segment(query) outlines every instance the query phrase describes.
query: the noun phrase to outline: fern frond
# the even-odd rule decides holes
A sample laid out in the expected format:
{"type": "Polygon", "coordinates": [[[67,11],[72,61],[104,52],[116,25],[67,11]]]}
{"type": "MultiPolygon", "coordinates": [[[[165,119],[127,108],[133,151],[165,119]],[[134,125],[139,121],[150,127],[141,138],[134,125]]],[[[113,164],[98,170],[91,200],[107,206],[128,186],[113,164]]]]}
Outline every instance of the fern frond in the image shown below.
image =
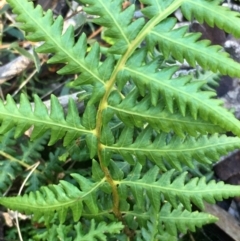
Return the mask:
{"type": "Polygon", "coordinates": [[[49,138],[48,132],[47,134],[43,135],[40,137],[35,141],[34,142],[20,143],[20,147],[22,151],[23,154],[20,159],[29,164],[32,164],[36,162],[37,159],[38,161],[40,157],[41,159],[41,155],[40,153],[44,148],[44,146],[49,138]]]}
{"type": "Polygon", "coordinates": [[[175,113],[171,113],[167,110],[163,101],[158,101],[155,107],[151,103],[151,98],[147,95],[139,101],[138,100],[140,97],[138,91],[132,91],[120,103],[115,100],[111,102],[110,100],[108,106],[104,111],[105,121],[107,123],[115,113],[119,118],[126,126],[131,127],[135,126],[140,128],[144,126],[147,122],[154,130],[168,132],[172,130],[179,136],[183,137],[186,135],[183,133],[188,133],[193,136],[197,136],[200,132],[201,134],[214,133],[220,133],[225,131],[218,126],[203,120],[199,118],[196,120],[191,116],[187,112],[184,118],[176,109],[175,113]]]}
{"type": "Polygon", "coordinates": [[[219,219],[209,214],[205,213],[199,213],[198,211],[192,212],[186,211],[188,210],[183,210],[183,208],[180,204],[177,208],[172,210],[170,203],[165,203],[167,204],[164,204],[160,211],[159,218],[160,225],[159,230],[160,230],[164,231],[173,236],[177,236],[178,232],[185,234],[189,229],[192,233],[196,231],[196,227],[200,228],[204,225],[215,222],[219,219]]]}
{"type": "MultiPolygon", "coordinates": [[[[144,5],[144,18],[134,19],[134,4],[124,9],[122,0],[80,0],[86,13],[95,15],[93,22],[105,28],[104,33],[107,38],[111,38],[111,46],[100,48],[100,44],[96,43],[89,47],[84,32],[75,42],[74,29],[71,25],[64,33],[62,16],[54,19],[51,10],[44,13],[41,7],[33,8],[33,3],[26,0],[7,0],[30,41],[44,42],[36,51],[40,53],[51,53],[48,63],[61,63],[65,65],[57,73],[78,75],[71,85],[86,90],[85,95],[80,98],[84,103],[84,110],[79,112],[75,102],[70,98],[66,114],[57,98],[52,96],[49,111],[38,96],[34,96],[34,104],[31,104],[25,95],[21,96],[19,106],[15,103],[12,97],[8,96],[6,102],[0,101],[0,134],[6,134],[10,129],[14,129],[14,137],[19,137],[28,129],[33,128],[30,134],[31,140],[38,141],[26,147],[21,145],[24,160],[29,163],[33,162],[32,157],[39,158],[41,139],[47,132],[50,137],[49,146],[62,139],[67,149],[56,153],[49,161],[43,162],[28,181],[32,182],[24,191],[25,195],[14,197],[0,197],[0,204],[13,210],[33,215],[36,220],[41,220],[53,227],[49,233],[49,240],[55,240],[56,235],[59,240],[123,240],[132,239],[134,233],[137,240],[153,241],[158,240],[177,240],[178,233],[185,233],[210,222],[214,222],[215,218],[206,214],[191,211],[193,204],[203,210],[205,201],[211,203],[227,198],[240,195],[240,188],[215,181],[206,181],[206,177],[194,178],[194,172],[181,171],[191,167],[200,176],[197,163],[203,164],[207,168],[223,154],[240,147],[240,138],[219,135],[228,131],[240,136],[240,122],[229,112],[222,107],[222,101],[215,99],[215,91],[204,91],[206,79],[198,81],[191,75],[176,77],[178,69],[177,62],[187,60],[192,67],[198,64],[205,69],[240,77],[240,65],[235,62],[217,46],[211,46],[209,42],[199,40],[201,34],[187,33],[187,27],[175,29],[176,19],[169,16],[182,6],[183,13],[188,19],[195,17],[201,22],[206,21],[211,26],[215,25],[240,37],[240,31],[235,29],[240,15],[229,11],[219,6],[220,0],[140,0],[144,5]],[[72,178],[65,177],[58,185],[38,186],[58,182],[57,176],[64,166],[57,161],[60,154],[60,160],[67,160],[68,171],[72,178]],[[219,10],[220,15],[229,13],[230,22],[236,21],[234,28],[220,18],[213,6],[219,10]],[[68,226],[53,224],[66,221],[71,222],[68,226]],[[92,164],[88,161],[96,157],[92,164]],[[74,226],[72,220],[79,223],[74,226]],[[68,164],[71,160],[74,166],[68,164]],[[77,172],[71,175],[73,169],[77,172]]],[[[28,165],[15,157],[15,162],[0,162],[8,176],[0,172],[0,190],[7,187],[16,175],[18,164],[28,165]]],[[[0,148],[8,151],[8,140],[0,148]]]]}
{"type": "Polygon", "coordinates": [[[49,179],[47,180],[57,180],[57,173],[61,173],[63,171],[62,164],[63,164],[59,159],[59,157],[62,152],[60,148],[59,149],[55,149],[57,150],[53,153],[49,153],[49,157],[48,160],[45,165],[43,170],[41,171],[45,174],[43,175],[49,179]],[[53,174],[54,172],[54,176],[53,174]]]}
{"type": "MultiPolygon", "coordinates": [[[[37,168],[37,171],[33,172],[30,176],[26,184],[25,193],[34,192],[38,190],[42,186],[47,185],[51,183],[55,183],[59,181],[59,174],[63,172],[64,171],[62,167],[63,163],[63,162],[59,161],[59,157],[61,153],[59,148],[54,153],[50,153],[48,159],[43,161],[41,156],[41,160],[42,160],[37,168]]],[[[30,172],[26,172],[23,176],[25,178],[28,174],[30,172]]],[[[40,140],[38,139],[35,141],[37,142],[40,140]]],[[[32,163],[32,159],[31,161],[30,163],[32,163]]],[[[38,153],[39,152],[35,153],[38,154],[38,153]]],[[[32,154],[31,157],[32,158],[32,154]]]]}
{"type": "Polygon", "coordinates": [[[160,240],[164,240],[168,241],[171,240],[175,240],[179,233],[185,234],[189,230],[193,232],[196,231],[196,228],[200,228],[204,225],[218,221],[217,218],[213,216],[206,213],[195,211],[196,212],[191,212],[183,208],[181,204],[174,209],[169,202],[165,202],[161,208],[157,213],[155,209],[151,208],[145,212],[140,209],[133,211],[128,211],[123,214],[125,214],[124,219],[126,220],[127,224],[131,226],[130,222],[136,222],[140,224],[141,230],[141,236],[143,236],[144,240],[153,240],[151,241],[160,240]],[[160,237],[162,239],[156,239],[160,237]]]}
{"type": "MultiPolygon", "coordinates": [[[[148,212],[148,216],[146,224],[142,229],[141,235],[144,237],[144,240],[154,241],[155,240],[164,240],[168,241],[177,240],[178,233],[184,234],[189,230],[193,232],[196,231],[196,227],[200,228],[204,225],[218,221],[217,218],[206,213],[196,211],[194,212],[190,212],[186,210],[180,205],[175,209],[172,210],[170,203],[166,202],[162,207],[159,213],[154,212],[153,210],[148,212]]],[[[137,220],[142,217],[136,214],[135,218],[137,220]]],[[[133,212],[132,215],[135,215],[133,212]]]]}
{"type": "Polygon", "coordinates": [[[76,232],[77,230],[77,235],[74,241],[80,240],[83,241],[90,241],[88,240],[97,241],[99,240],[104,241],[108,241],[106,233],[107,234],[116,234],[120,233],[123,229],[124,227],[122,223],[118,222],[112,222],[109,224],[104,223],[106,222],[101,222],[96,225],[94,220],[92,218],[90,228],[87,232],[86,230],[84,231],[81,224],[79,223],[76,225],[75,226],[76,232]]]}
{"type": "Polygon", "coordinates": [[[141,50],[132,57],[124,69],[119,73],[118,80],[120,86],[131,78],[132,78],[142,96],[147,95],[146,87],[148,89],[152,104],[156,105],[159,99],[160,94],[165,102],[167,108],[172,114],[174,110],[175,105],[184,117],[187,111],[189,111],[195,120],[199,116],[204,120],[209,121],[223,128],[227,131],[231,131],[240,137],[240,125],[238,120],[236,120],[232,113],[221,107],[222,101],[211,98],[216,95],[214,92],[206,91],[200,91],[200,89],[203,84],[202,82],[190,82],[190,77],[186,76],[173,79],[172,76],[177,69],[174,67],[166,68],[156,72],[156,63],[154,62],[144,66],[140,66],[140,61],[136,62],[136,58],[142,59],[144,56],[144,51],[141,50]]]}
{"type": "Polygon", "coordinates": [[[13,148],[17,143],[16,139],[14,139],[14,130],[10,130],[12,131],[7,132],[3,135],[0,135],[0,150],[4,152],[6,152],[11,155],[16,155],[16,153],[13,148]]]}
{"type": "Polygon", "coordinates": [[[80,1],[89,5],[83,9],[88,13],[99,16],[99,17],[94,19],[93,22],[108,29],[103,34],[111,38],[115,41],[114,45],[109,49],[109,52],[117,54],[123,54],[129,47],[131,42],[137,35],[145,23],[144,18],[138,18],[137,20],[133,21],[135,7],[134,3],[130,6],[123,10],[122,3],[124,2],[121,0],[107,1],[101,0],[97,1],[93,0],[84,0],[80,1]]]}
{"type": "Polygon", "coordinates": [[[143,209],[143,201],[142,197],[144,192],[149,198],[151,203],[155,210],[159,209],[160,198],[160,194],[163,194],[165,200],[171,203],[174,208],[177,208],[179,202],[183,204],[185,208],[189,211],[191,211],[191,202],[192,202],[201,209],[204,209],[204,201],[211,203],[215,203],[216,200],[220,200],[233,196],[240,196],[240,190],[239,186],[234,186],[226,184],[222,182],[217,183],[213,180],[208,183],[206,183],[205,177],[197,178],[193,178],[188,182],[185,183],[187,173],[185,172],[176,177],[173,178],[174,170],[171,170],[164,173],[159,177],[159,169],[155,166],[146,173],[142,178],[138,179],[139,175],[140,168],[136,167],[131,175],[125,179],[118,182],[119,186],[124,189],[124,186],[130,187],[131,190],[137,205],[140,209],[143,209]]]}
{"type": "Polygon", "coordinates": [[[170,135],[163,133],[154,135],[151,128],[147,128],[142,131],[134,141],[133,136],[134,133],[132,128],[125,128],[122,132],[116,143],[111,145],[103,145],[104,150],[109,152],[118,153],[127,159],[130,163],[134,163],[133,159],[135,156],[140,163],[145,163],[146,158],[157,164],[162,170],[166,170],[165,165],[165,161],[174,168],[181,170],[181,165],[182,163],[192,168],[194,167],[192,161],[194,158],[199,162],[210,164],[214,161],[218,160],[220,156],[225,154],[234,149],[239,148],[240,144],[240,139],[236,137],[232,137],[213,135],[210,137],[202,135],[196,138],[190,137],[186,137],[185,139],[175,136],[171,137],[170,135]]]}
{"type": "Polygon", "coordinates": [[[7,160],[1,160],[0,163],[0,192],[1,194],[5,192],[12,184],[13,182],[20,173],[21,173],[22,169],[20,165],[18,163],[7,160]]]}
{"type": "Polygon", "coordinates": [[[148,6],[146,6],[142,9],[142,13],[149,18],[151,18],[153,17],[161,14],[163,10],[167,8],[173,1],[174,0],[168,0],[164,1],[158,0],[141,0],[141,4],[142,3],[148,6]]]}
{"type": "Polygon", "coordinates": [[[193,75],[193,77],[192,81],[199,81],[199,80],[207,82],[202,87],[203,90],[214,91],[215,91],[216,87],[220,86],[219,85],[221,75],[218,73],[214,73],[210,71],[196,71],[195,75],[193,75]]]}
{"type": "Polygon", "coordinates": [[[84,72],[77,80],[78,83],[91,84],[93,83],[98,84],[98,88],[104,88],[104,83],[105,81],[100,74],[98,70],[99,64],[99,45],[95,44],[87,56],[85,57],[87,50],[87,43],[85,34],[83,33],[75,45],[74,38],[74,31],[73,26],[70,26],[62,36],[63,24],[63,19],[60,15],[54,22],[53,18],[52,11],[48,10],[45,15],[39,4],[35,9],[32,2],[10,0],[9,3],[13,8],[14,13],[18,14],[17,20],[22,23],[22,29],[29,33],[27,37],[29,40],[37,42],[44,41],[45,43],[36,49],[37,52],[42,53],[54,53],[55,55],[47,61],[50,63],[66,63],[68,64],[57,72],[60,74],[76,74],[84,72]]]}
{"type": "Polygon", "coordinates": [[[213,1],[201,0],[184,0],[182,6],[181,4],[181,9],[184,16],[190,21],[194,18],[193,17],[197,19],[197,21],[201,23],[206,22],[209,26],[213,27],[214,25],[222,29],[226,32],[231,34],[238,38],[240,37],[240,28],[239,30],[240,22],[240,15],[238,12],[230,11],[230,9],[226,7],[219,6],[217,5],[223,2],[220,0],[213,1]]]}
{"type": "Polygon", "coordinates": [[[25,212],[27,214],[34,214],[35,218],[37,219],[43,215],[47,224],[48,222],[55,212],[57,212],[61,223],[66,219],[68,209],[71,209],[74,221],[78,221],[81,216],[83,208],[87,208],[92,213],[97,213],[98,211],[97,203],[96,198],[96,192],[99,186],[103,183],[105,179],[98,183],[93,183],[87,179],[82,177],[77,174],[72,174],[73,178],[79,183],[81,190],[72,184],[66,181],[62,180],[59,185],[52,185],[41,187],[39,191],[26,194],[22,196],[12,197],[0,197],[0,204],[13,210],[17,210],[21,212],[25,212]],[[82,206],[85,202],[86,207],[82,206]]]}
{"type": "Polygon", "coordinates": [[[64,137],[64,144],[65,146],[69,145],[72,141],[83,135],[89,136],[93,136],[93,132],[84,127],[81,123],[81,120],[78,113],[76,105],[74,101],[70,99],[69,101],[68,112],[67,116],[65,117],[62,107],[59,102],[57,98],[53,96],[51,98],[51,110],[49,115],[47,108],[43,103],[38,96],[35,96],[35,106],[33,111],[32,106],[25,95],[21,95],[20,104],[18,108],[12,97],[8,94],[7,99],[5,104],[0,100],[0,119],[2,120],[2,124],[0,128],[0,133],[5,133],[9,130],[15,127],[15,137],[21,136],[23,132],[28,130],[33,124],[34,128],[31,134],[31,139],[34,140],[43,135],[49,130],[51,130],[49,145],[53,144],[60,139],[64,137]]]}
{"type": "MultiPolygon", "coordinates": [[[[29,178],[27,184],[26,182],[26,186],[25,193],[34,192],[40,189],[41,186],[46,185],[50,182],[49,181],[42,173],[38,172],[34,171],[36,172],[33,172],[29,178]]],[[[26,176],[25,174],[24,177],[26,176]]],[[[29,174],[28,172],[27,174],[29,174]]]]}
{"type": "MultiPolygon", "coordinates": [[[[173,236],[169,234],[166,232],[162,233],[164,234],[159,234],[156,236],[157,240],[165,241],[169,241],[169,240],[173,241],[177,241],[179,239],[175,236],[173,236]]],[[[154,239],[153,241],[155,241],[154,239]]]]}
{"type": "Polygon", "coordinates": [[[10,160],[5,156],[10,155],[15,157],[19,155],[18,154],[15,149],[14,147],[18,146],[17,145],[17,140],[13,138],[13,130],[12,130],[3,135],[0,135],[0,150],[1,154],[0,161],[0,193],[4,193],[11,186],[13,182],[19,174],[23,171],[21,166],[20,163],[12,160],[10,160]],[[3,153],[4,157],[1,157],[3,153]]]}
{"type": "Polygon", "coordinates": [[[183,62],[185,58],[190,65],[195,67],[197,62],[202,68],[211,70],[214,72],[218,71],[222,74],[226,74],[232,76],[236,76],[240,77],[240,65],[229,57],[229,55],[225,52],[221,52],[222,48],[221,46],[210,46],[211,41],[207,40],[203,40],[199,41],[198,40],[202,34],[196,33],[190,33],[186,34],[188,30],[188,25],[177,29],[172,30],[176,23],[176,18],[168,18],[152,29],[147,37],[148,48],[153,49],[156,44],[158,44],[165,58],[168,58],[170,54],[176,59],[181,62],[183,62]]]}
{"type": "Polygon", "coordinates": [[[116,234],[120,233],[124,227],[120,222],[113,222],[110,224],[104,223],[106,222],[99,222],[97,225],[93,219],[92,218],[91,222],[85,221],[79,222],[75,225],[72,224],[67,226],[62,224],[58,225],[52,225],[50,229],[45,232],[35,235],[36,240],[56,241],[56,237],[58,241],[62,240],[67,241],[67,240],[72,241],[105,241],[109,240],[108,238],[112,237],[116,237],[116,234]]]}

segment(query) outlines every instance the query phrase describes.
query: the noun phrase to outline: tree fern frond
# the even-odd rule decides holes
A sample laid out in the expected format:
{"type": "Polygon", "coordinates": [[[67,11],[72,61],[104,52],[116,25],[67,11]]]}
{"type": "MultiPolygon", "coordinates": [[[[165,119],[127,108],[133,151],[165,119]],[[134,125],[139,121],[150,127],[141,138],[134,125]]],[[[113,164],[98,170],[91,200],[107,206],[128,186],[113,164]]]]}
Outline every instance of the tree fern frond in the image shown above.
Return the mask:
{"type": "Polygon", "coordinates": [[[184,0],[182,6],[181,4],[181,8],[182,12],[187,19],[191,21],[194,17],[201,23],[206,22],[209,26],[213,27],[214,25],[222,29],[226,32],[230,33],[236,37],[240,37],[240,28],[239,30],[240,22],[240,15],[238,12],[230,11],[230,9],[226,7],[218,6],[222,1],[220,0],[213,1],[201,0],[184,0]]]}
{"type": "Polygon", "coordinates": [[[83,208],[83,204],[84,202],[90,212],[96,212],[98,209],[96,199],[96,192],[99,186],[103,183],[105,179],[98,183],[91,183],[88,179],[84,178],[77,174],[72,174],[73,178],[78,182],[81,187],[82,191],[74,185],[62,180],[59,185],[52,185],[41,187],[39,191],[35,192],[31,192],[22,196],[12,197],[0,197],[0,204],[1,204],[13,210],[18,210],[27,214],[34,214],[36,219],[44,215],[46,223],[52,216],[55,211],[58,213],[61,224],[66,218],[68,209],[72,209],[73,220],[78,221],[81,216],[83,208]]]}
{"type": "Polygon", "coordinates": [[[117,42],[108,50],[112,53],[119,54],[123,54],[128,48],[130,46],[130,42],[135,38],[143,26],[145,22],[143,18],[139,18],[133,22],[134,11],[135,9],[133,4],[125,9],[123,11],[122,3],[124,2],[121,0],[107,1],[101,0],[97,1],[93,0],[82,0],[81,2],[88,4],[84,9],[87,13],[100,16],[94,19],[93,22],[100,25],[109,28],[103,33],[107,36],[114,39],[117,42]]]}
{"type": "Polygon", "coordinates": [[[236,137],[232,137],[213,135],[209,137],[203,135],[196,138],[190,137],[181,138],[176,136],[171,137],[165,133],[153,135],[152,129],[148,127],[138,135],[135,141],[133,138],[133,129],[129,128],[124,129],[118,141],[112,145],[103,145],[103,148],[110,152],[117,153],[125,157],[127,155],[135,156],[139,162],[145,163],[145,159],[147,158],[158,165],[162,170],[166,170],[165,165],[165,161],[174,168],[181,169],[181,163],[193,168],[192,160],[195,159],[199,162],[210,164],[214,161],[218,160],[220,156],[225,154],[234,149],[239,148],[240,144],[240,139],[236,137]]]}
{"type": "MultiPolygon", "coordinates": [[[[175,104],[184,117],[187,111],[189,111],[195,120],[199,116],[204,120],[209,121],[223,128],[227,131],[231,131],[240,137],[240,124],[238,120],[236,120],[232,113],[221,107],[222,101],[214,99],[210,99],[216,94],[214,92],[206,91],[199,91],[203,83],[201,82],[190,82],[190,76],[186,76],[177,78],[171,78],[176,69],[173,67],[162,69],[161,71],[155,72],[155,64],[151,63],[147,65],[139,67],[130,59],[130,60],[126,67],[119,74],[118,81],[121,85],[130,78],[132,78],[138,89],[141,95],[145,95],[147,86],[152,104],[156,105],[159,99],[159,94],[164,99],[168,110],[173,113],[175,104]]],[[[141,51],[132,58],[134,59],[138,56],[142,55],[141,51]]]]}
{"type": "MultiPolygon", "coordinates": [[[[173,179],[174,170],[171,170],[164,173],[159,177],[159,170],[156,166],[151,169],[139,179],[132,179],[133,175],[137,176],[140,173],[135,173],[131,175],[125,179],[118,182],[120,187],[122,185],[130,187],[136,201],[136,202],[140,209],[144,208],[142,207],[138,201],[143,199],[141,197],[145,192],[150,199],[153,206],[155,210],[160,206],[156,207],[157,202],[159,205],[160,201],[156,202],[154,201],[160,200],[160,194],[163,194],[166,201],[169,201],[174,208],[177,208],[179,202],[183,204],[185,208],[189,211],[191,211],[191,202],[192,202],[201,209],[204,209],[204,202],[202,201],[207,201],[209,203],[215,203],[216,200],[220,200],[233,196],[240,196],[240,190],[239,186],[234,186],[226,184],[222,182],[217,183],[213,180],[207,183],[205,177],[197,178],[193,178],[188,182],[185,183],[185,179],[187,174],[186,171],[173,179]]],[[[136,169],[132,170],[135,172],[140,170],[136,169]]]]}
{"type": "Polygon", "coordinates": [[[85,73],[77,79],[78,83],[97,83],[104,85],[105,80],[101,78],[98,72],[99,58],[99,45],[95,44],[89,54],[85,57],[87,50],[87,44],[86,37],[83,33],[75,45],[74,38],[74,30],[71,25],[62,36],[63,23],[63,19],[60,15],[54,22],[52,13],[49,9],[46,14],[44,14],[39,4],[35,9],[32,2],[22,1],[17,2],[14,0],[10,0],[9,2],[13,8],[13,11],[18,15],[17,20],[22,23],[22,29],[29,33],[27,38],[32,41],[45,41],[45,43],[36,49],[37,52],[44,53],[54,53],[55,55],[49,59],[48,63],[66,63],[68,64],[57,72],[60,74],[77,74],[83,72],[85,73]]]}
{"type": "Polygon", "coordinates": [[[140,97],[138,91],[135,90],[130,93],[120,103],[114,102],[116,103],[110,102],[107,109],[106,108],[104,113],[105,117],[105,122],[108,122],[115,113],[119,118],[126,126],[131,127],[135,126],[140,128],[144,126],[147,122],[154,130],[168,132],[172,130],[179,136],[184,137],[186,132],[193,136],[197,136],[200,132],[201,134],[214,133],[220,133],[225,131],[218,126],[203,120],[199,118],[196,120],[191,116],[187,112],[184,118],[176,109],[175,113],[171,113],[166,109],[163,101],[159,101],[156,106],[151,105],[151,97],[147,95],[139,101],[138,100],[140,97]]]}
{"type": "Polygon", "coordinates": [[[176,18],[169,18],[163,21],[153,29],[152,29],[147,38],[147,43],[151,49],[157,44],[159,45],[160,49],[167,59],[171,53],[178,61],[183,62],[185,58],[191,66],[196,66],[196,62],[205,69],[209,69],[214,72],[218,71],[222,74],[227,74],[231,76],[236,76],[240,77],[240,65],[236,62],[232,60],[226,52],[220,52],[222,48],[219,46],[210,46],[210,40],[204,40],[198,41],[201,35],[198,33],[190,33],[186,34],[188,27],[186,26],[176,29],[172,30],[176,23],[176,18]]]}
{"type": "Polygon", "coordinates": [[[34,140],[46,133],[49,130],[51,130],[49,145],[54,144],[58,140],[64,137],[64,146],[68,145],[75,139],[82,135],[92,136],[92,131],[82,126],[80,118],[77,109],[76,105],[73,100],[69,100],[69,110],[67,115],[65,119],[63,110],[57,98],[53,96],[51,98],[51,110],[49,114],[47,109],[39,97],[35,96],[35,106],[33,111],[31,105],[26,96],[22,95],[21,96],[20,104],[19,108],[9,94],[5,105],[1,100],[0,103],[0,119],[2,120],[2,124],[0,128],[0,133],[5,133],[9,130],[15,127],[15,137],[20,136],[23,132],[27,130],[33,125],[34,127],[33,131],[31,135],[31,139],[34,140]]]}

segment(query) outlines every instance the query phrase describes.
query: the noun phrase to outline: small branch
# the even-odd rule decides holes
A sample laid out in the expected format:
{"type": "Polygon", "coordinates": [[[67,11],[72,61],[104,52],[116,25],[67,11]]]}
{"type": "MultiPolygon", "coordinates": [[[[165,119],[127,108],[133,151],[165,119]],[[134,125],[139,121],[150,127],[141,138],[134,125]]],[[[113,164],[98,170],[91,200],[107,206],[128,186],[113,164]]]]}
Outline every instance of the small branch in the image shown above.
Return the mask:
{"type": "Polygon", "coordinates": [[[2,84],[8,80],[11,79],[17,75],[23,72],[33,61],[28,58],[24,56],[20,56],[15,59],[7,64],[0,67],[0,84],[2,84]]]}
{"type": "Polygon", "coordinates": [[[31,167],[31,166],[27,164],[22,161],[19,160],[5,152],[1,151],[0,150],[0,155],[4,156],[6,158],[10,161],[13,161],[18,163],[22,166],[23,166],[28,169],[31,167]]]}
{"type": "Polygon", "coordinates": [[[37,72],[37,69],[33,69],[35,70],[28,76],[26,80],[24,80],[18,88],[13,94],[12,96],[14,96],[26,85],[37,72]]]}
{"type": "MultiPolygon", "coordinates": [[[[27,181],[35,170],[37,170],[35,169],[39,166],[40,162],[35,163],[33,166],[29,167],[32,168],[32,169],[27,176],[23,182],[19,190],[18,195],[18,196],[21,195],[22,190],[25,185],[27,181]]],[[[23,240],[19,224],[18,217],[18,213],[16,210],[15,215],[16,225],[18,233],[19,239],[20,241],[24,241],[23,240]]]]}

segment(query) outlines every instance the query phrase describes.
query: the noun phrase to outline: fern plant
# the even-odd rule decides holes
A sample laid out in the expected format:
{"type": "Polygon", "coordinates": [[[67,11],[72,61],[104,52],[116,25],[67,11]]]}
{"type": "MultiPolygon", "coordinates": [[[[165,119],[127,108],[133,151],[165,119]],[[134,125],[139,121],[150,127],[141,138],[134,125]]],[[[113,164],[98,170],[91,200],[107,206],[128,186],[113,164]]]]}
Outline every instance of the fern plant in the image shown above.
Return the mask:
{"type": "Polygon", "coordinates": [[[26,95],[21,95],[19,106],[9,94],[5,102],[0,102],[1,135],[14,128],[14,137],[19,137],[32,126],[31,140],[36,143],[45,133],[50,132],[48,145],[53,145],[61,139],[66,151],[60,158],[65,159],[73,154],[86,156],[92,169],[86,173],[71,173],[71,177],[58,183],[40,187],[37,191],[14,197],[0,197],[0,203],[8,208],[33,215],[34,220],[43,220],[48,228],[45,232],[35,236],[36,240],[80,240],[155,240],[168,241],[178,240],[178,235],[216,221],[215,217],[203,212],[205,202],[213,203],[217,200],[240,195],[240,188],[215,181],[206,181],[205,177],[196,177],[185,171],[186,167],[194,169],[196,162],[208,167],[229,151],[240,147],[240,123],[231,113],[222,107],[222,102],[215,98],[215,91],[206,87],[207,83],[190,75],[176,76],[180,62],[186,61],[191,66],[199,65],[202,69],[232,76],[240,77],[240,65],[232,60],[219,46],[212,46],[208,40],[199,40],[200,33],[188,33],[188,27],[176,27],[177,20],[171,15],[179,8],[186,19],[204,22],[211,26],[215,25],[236,37],[240,37],[240,23],[239,14],[220,6],[221,0],[139,0],[145,6],[142,10],[144,17],[134,19],[134,4],[123,10],[122,0],[78,0],[83,4],[85,13],[98,16],[92,22],[103,27],[105,36],[111,40],[112,45],[104,49],[97,42],[88,48],[86,35],[82,33],[78,39],[74,39],[74,29],[70,26],[63,34],[63,19],[60,15],[55,20],[51,11],[43,12],[40,6],[34,8],[33,3],[26,0],[7,0],[17,15],[17,20],[27,34],[26,38],[31,41],[44,43],[35,50],[39,53],[51,53],[49,64],[61,63],[65,66],[58,71],[59,75],[74,74],[78,76],[70,85],[84,89],[86,94],[80,97],[85,105],[84,112],[80,113],[75,102],[70,98],[66,114],[55,95],[51,97],[51,107],[50,112],[38,96],[34,95],[34,108],[26,95]],[[237,137],[226,137],[225,132],[232,132],[237,137]],[[81,144],[79,148],[73,148],[77,140],[81,144]],[[193,206],[197,206],[199,211],[193,211],[193,206]],[[69,224],[63,224],[67,219],[69,224]]]}

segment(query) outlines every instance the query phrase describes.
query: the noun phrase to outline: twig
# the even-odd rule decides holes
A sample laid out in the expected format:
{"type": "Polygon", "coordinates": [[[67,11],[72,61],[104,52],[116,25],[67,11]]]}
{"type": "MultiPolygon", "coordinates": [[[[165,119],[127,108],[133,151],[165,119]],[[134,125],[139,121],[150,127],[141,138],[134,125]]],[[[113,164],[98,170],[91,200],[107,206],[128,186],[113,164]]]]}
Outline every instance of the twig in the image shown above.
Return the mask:
{"type": "MultiPolygon", "coordinates": [[[[18,195],[18,196],[21,195],[22,190],[28,180],[32,174],[36,169],[40,163],[39,161],[31,167],[32,169],[27,176],[23,182],[19,190],[18,195]]],[[[18,212],[16,210],[15,214],[16,226],[18,232],[19,240],[22,241],[23,241],[23,240],[19,224],[18,216],[18,212]]]]}
{"type": "Polygon", "coordinates": [[[19,160],[7,153],[2,151],[0,151],[0,155],[1,155],[7,158],[8,160],[13,161],[18,163],[22,166],[23,166],[28,169],[30,168],[30,166],[22,161],[19,160]]]}
{"type": "MultiPolygon", "coordinates": [[[[24,80],[15,92],[14,92],[12,96],[14,97],[22,88],[26,85],[37,72],[38,71],[36,67],[34,70],[28,77],[25,81],[24,80]]],[[[40,65],[42,66],[42,65],[45,61],[46,60],[42,61],[40,65]]]]}
{"type": "Polygon", "coordinates": [[[103,29],[103,27],[101,27],[99,28],[91,34],[88,38],[88,40],[93,38],[100,33],[103,29]]]}
{"type": "Polygon", "coordinates": [[[191,240],[191,241],[195,241],[195,240],[191,233],[189,231],[189,236],[191,240]]]}
{"type": "Polygon", "coordinates": [[[0,67],[0,84],[2,84],[8,80],[11,79],[25,70],[29,65],[33,61],[28,58],[24,56],[20,56],[18,57],[12,61],[5,65],[0,67]]]}

